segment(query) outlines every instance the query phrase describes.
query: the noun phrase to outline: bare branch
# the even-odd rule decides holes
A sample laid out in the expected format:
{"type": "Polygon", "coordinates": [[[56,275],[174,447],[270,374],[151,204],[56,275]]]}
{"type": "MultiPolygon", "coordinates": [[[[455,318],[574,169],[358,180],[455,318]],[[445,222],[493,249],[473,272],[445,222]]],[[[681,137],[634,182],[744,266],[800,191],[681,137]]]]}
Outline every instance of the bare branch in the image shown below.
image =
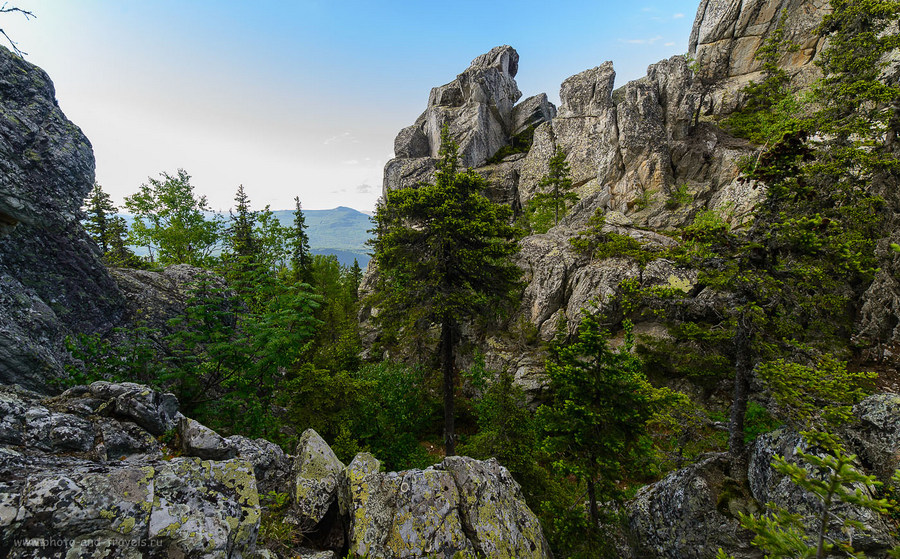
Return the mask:
{"type": "Polygon", "coordinates": [[[37,17],[31,12],[24,10],[20,8],[16,7],[7,7],[8,2],[4,2],[0,8],[0,13],[10,13],[17,12],[22,14],[28,19],[37,17]]]}
{"type": "MultiPolygon", "coordinates": [[[[9,3],[5,2],[0,6],[0,14],[9,13],[19,13],[25,16],[26,20],[37,17],[31,12],[14,6],[12,7],[7,7],[9,3]]],[[[12,40],[6,32],[1,27],[0,32],[7,40],[10,44],[13,50],[18,56],[23,57],[28,54],[19,48],[16,42],[12,40]]]]}

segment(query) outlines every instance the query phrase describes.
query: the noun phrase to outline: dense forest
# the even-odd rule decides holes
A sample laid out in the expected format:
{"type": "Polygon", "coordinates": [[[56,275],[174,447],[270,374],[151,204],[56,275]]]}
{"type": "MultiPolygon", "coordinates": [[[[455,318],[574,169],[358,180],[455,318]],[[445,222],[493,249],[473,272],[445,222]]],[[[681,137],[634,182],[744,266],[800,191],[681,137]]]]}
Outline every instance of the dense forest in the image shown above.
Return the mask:
{"type": "MultiPolygon", "coordinates": [[[[744,87],[742,108],[714,124],[755,146],[755,155],[741,162],[742,179],[766,191],[752,218],[735,225],[713,211],[700,212],[687,227],[664,232],[673,242],[664,250],[608,230],[602,209],[570,243],[589,259],[624,258],[643,266],[662,257],[696,274],[696,283],[649,288],[623,281],[616,300],[584,309],[575,332],[561,324],[551,343],[526,342],[544,358],[547,389],[539,400],[527,397],[510,372],[489,370],[477,342],[485,332],[507,332],[529,339],[527,328],[510,320],[524,287],[515,260],[520,239],[554,228],[578,201],[563,149],[555,150],[537,192],[523,208],[490,202],[485,178],[460,166],[457,145],[445,127],[434,181],[386,193],[373,219],[372,268],[344,267],[334,257],[310,254],[302,203],[297,198],[292,227],[282,227],[270,209],[251,210],[252,191],[237,187],[230,219],[214,218],[184,170],[150,179],[124,203],[136,220],[129,230],[99,184],[85,203],[85,225],[110,266],[153,270],[176,265],[190,265],[193,281],[181,313],[164,323],[70,338],[69,386],[100,379],[138,382],[176,393],[184,413],[225,434],[264,437],[291,451],[304,429],[314,428],[346,463],[360,450],[371,451],[390,471],[429,466],[449,454],[498,458],[519,482],[557,557],[614,557],[620,506],[642,487],[710,452],[728,452],[735,494],[747,493],[747,447],[757,436],[783,426],[799,431],[808,443],[799,465],[773,456],[776,469],[819,499],[817,513],[805,516],[783,509],[739,510],[742,525],[755,534],[754,544],[771,557],[854,556],[853,539],[834,539],[832,528],[853,525],[839,513],[845,502],[897,519],[895,490],[858,471],[841,435],[853,405],[877,388],[877,374],[859,367],[853,341],[854,305],[882,263],[876,251],[900,176],[900,87],[881,79],[886,56],[900,48],[900,3],[886,0],[835,0],[820,29],[830,40],[818,60],[822,79],[798,91],[777,61],[797,47],[775,32],[758,51],[763,78],[744,87]],[[699,401],[677,390],[679,378],[703,387],[727,379],[734,388],[728,401],[699,401]],[[665,324],[666,337],[635,336],[632,325],[648,315],[665,324]],[[359,321],[361,305],[378,309],[371,320],[359,321]],[[129,246],[147,247],[148,258],[135,257],[129,246]]],[[[271,495],[260,538],[300,542],[304,535],[279,517],[278,495],[271,495]]],[[[666,195],[665,207],[674,211],[692,200],[685,186],[666,195]]]]}

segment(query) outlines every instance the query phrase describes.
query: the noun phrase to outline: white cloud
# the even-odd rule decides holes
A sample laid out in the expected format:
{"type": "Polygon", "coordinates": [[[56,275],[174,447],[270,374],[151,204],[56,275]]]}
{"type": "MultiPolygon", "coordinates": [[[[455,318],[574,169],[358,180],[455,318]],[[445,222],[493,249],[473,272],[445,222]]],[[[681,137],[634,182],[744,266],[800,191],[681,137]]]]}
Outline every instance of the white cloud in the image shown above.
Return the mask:
{"type": "Polygon", "coordinates": [[[358,139],[354,135],[349,132],[343,132],[343,133],[330,137],[323,141],[324,145],[336,144],[345,143],[358,143],[358,139]]]}
{"type": "Polygon", "coordinates": [[[353,159],[349,160],[342,161],[343,166],[344,165],[357,165],[360,163],[359,160],[353,159]]]}
{"type": "Polygon", "coordinates": [[[623,41],[628,44],[652,45],[664,38],[661,36],[657,36],[647,39],[628,39],[623,41]]]}
{"type": "Polygon", "coordinates": [[[680,19],[685,17],[685,14],[681,13],[675,13],[677,14],[673,14],[672,18],[675,19],[680,19]]]}
{"type": "Polygon", "coordinates": [[[366,194],[373,192],[375,188],[374,186],[367,184],[361,184],[356,187],[356,192],[366,194]]]}
{"type": "Polygon", "coordinates": [[[663,44],[665,45],[663,46],[670,47],[674,46],[677,44],[674,42],[667,42],[663,44]]]}

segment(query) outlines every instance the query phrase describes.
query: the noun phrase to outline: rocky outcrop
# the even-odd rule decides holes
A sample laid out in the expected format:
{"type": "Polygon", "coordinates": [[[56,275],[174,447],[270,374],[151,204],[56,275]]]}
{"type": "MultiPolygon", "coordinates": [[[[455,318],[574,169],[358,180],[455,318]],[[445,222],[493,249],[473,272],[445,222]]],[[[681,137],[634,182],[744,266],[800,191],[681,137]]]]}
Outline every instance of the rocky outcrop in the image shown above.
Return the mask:
{"type": "Polygon", "coordinates": [[[430,180],[438,154],[442,127],[446,125],[451,135],[458,144],[462,164],[467,167],[480,167],[500,149],[509,145],[516,136],[526,134],[536,126],[552,118],[556,111],[544,94],[528,98],[519,105],[514,105],[521,95],[514,78],[518,70],[518,54],[511,46],[500,46],[474,59],[468,68],[449,83],[432,89],[425,112],[414,123],[400,132],[394,142],[395,157],[385,166],[384,191],[413,186],[422,180],[430,180]]]}
{"type": "MultiPolygon", "coordinates": [[[[322,438],[311,429],[303,433],[294,456],[286,455],[274,443],[237,436],[225,438],[209,428],[180,414],[175,397],[132,383],[95,382],[49,398],[20,388],[0,386],[0,556],[16,557],[107,556],[142,558],[168,556],[232,558],[253,557],[262,515],[258,495],[272,491],[287,495],[290,502],[288,520],[304,535],[306,544],[317,544],[320,549],[295,550],[301,556],[344,555],[347,547],[373,558],[423,558],[446,552],[462,552],[464,557],[551,557],[535,515],[525,505],[519,486],[498,462],[454,457],[426,470],[380,473],[377,459],[362,453],[346,469],[322,438]]],[[[259,557],[275,557],[261,549],[259,557]]]]}
{"type": "MultiPolygon", "coordinates": [[[[790,463],[809,467],[796,453],[800,451],[819,456],[825,456],[820,450],[813,448],[797,433],[782,429],[759,437],[754,445],[750,458],[748,479],[753,496],[761,503],[771,503],[807,518],[814,517],[821,509],[821,501],[817,496],[795,484],[786,476],[776,471],[771,464],[774,455],[780,456],[790,463]]],[[[884,553],[897,543],[892,535],[892,529],[882,515],[859,506],[838,502],[833,505],[833,513],[838,518],[844,518],[861,523],[866,528],[852,531],[852,539],[854,548],[867,554],[884,553]]],[[[868,497],[875,497],[870,488],[860,485],[856,489],[868,497]]],[[[809,526],[809,538],[814,539],[815,526],[809,526]]],[[[839,533],[829,534],[833,538],[846,537],[839,533]]],[[[892,450],[895,454],[900,448],[895,445],[892,450]]],[[[885,429],[881,435],[891,432],[885,429]]]]}
{"type": "Polygon", "coordinates": [[[259,526],[260,512],[253,464],[242,458],[214,461],[188,455],[193,447],[187,444],[185,456],[165,460],[163,444],[154,435],[172,434],[183,440],[192,439],[191,431],[203,431],[222,439],[209,429],[185,418],[176,423],[177,403],[174,397],[139,385],[98,382],[89,386],[75,387],[54,398],[42,398],[33,392],[0,386],[0,405],[4,417],[0,428],[0,553],[12,557],[102,556],[141,557],[145,556],[242,557],[253,551],[259,526]]]}
{"type": "MultiPolygon", "coordinates": [[[[743,486],[733,479],[730,460],[726,454],[709,455],[692,465],[672,473],[661,480],[643,488],[626,507],[635,556],[653,558],[712,558],[719,546],[736,558],[753,558],[762,556],[750,543],[753,534],[740,528],[739,513],[763,513],[766,504],[772,503],[804,518],[814,518],[821,506],[821,500],[796,484],[772,466],[773,456],[781,456],[790,463],[808,467],[814,476],[818,474],[797,455],[799,451],[822,456],[821,450],[812,447],[795,431],[781,429],[759,436],[750,448],[747,485],[743,486]]],[[[900,399],[895,393],[879,393],[867,398],[854,407],[855,420],[844,429],[843,436],[847,444],[847,451],[858,456],[857,469],[877,476],[887,483],[897,467],[900,454],[900,421],[897,416],[900,399]]],[[[832,509],[837,518],[844,518],[861,523],[864,529],[856,529],[852,534],[854,548],[871,556],[882,556],[897,543],[891,527],[883,516],[858,506],[836,501],[832,509]]],[[[860,485],[856,488],[864,495],[874,497],[870,488],[860,485]]],[[[814,520],[809,526],[810,541],[814,541],[816,524],[814,520]]],[[[835,533],[831,537],[845,539],[848,535],[835,533]]]]}
{"type": "Polygon", "coordinates": [[[74,332],[105,332],[123,317],[125,310],[123,297],[99,259],[99,252],[79,224],[80,207],[94,180],[94,159],[90,144],[79,128],[66,119],[56,102],[53,85],[46,73],[0,46],[0,170],[0,383],[16,383],[34,390],[44,391],[53,390],[48,380],[61,376],[67,355],[63,347],[63,338],[74,332]]]}
{"type": "Polygon", "coordinates": [[[876,475],[882,483],[891,483],[891,478],[900,467],[900,405],[900,396],[896,393],[881,393],[870,396],[854,407],[854,414],[859,420],[848,427],[844,434],[851,444],[853,449],[867,469],[876,475]]]}
{"type": "Polygon", "coordinates": [[[823,46],[823,41],[816,29],[829,8],[829,0],[702,0],[698,9],[690,40],[689,51],[694,60],[698,74],[708,87],[704,108],[705,114],[725,114],[735,109],[742,102],[740,90],[751,81],[760,81],[762,62],[756,59],[756,52],[776,29],[784,16],[784,38],[797,46],[796,50],[783,53],[778,64],[789,73],[795,86],[809,85],[820,75],[812,62],[823,46]]]}
{"type": "Polygon", "coordinates": [[[761,553],[750,545],[750,534],[742,529],[737,518],[737,512],[758,512],[755,503],[741,495],[730,475],[728,455],[716,454],[707,457],[686,468],[673,472],[658,482],[642,488],[627,506],[628,521],[635,547],[635,556],[650,558],[706,559],[714,557],[719,547],[738,559],[761,557],[761,553]]]}

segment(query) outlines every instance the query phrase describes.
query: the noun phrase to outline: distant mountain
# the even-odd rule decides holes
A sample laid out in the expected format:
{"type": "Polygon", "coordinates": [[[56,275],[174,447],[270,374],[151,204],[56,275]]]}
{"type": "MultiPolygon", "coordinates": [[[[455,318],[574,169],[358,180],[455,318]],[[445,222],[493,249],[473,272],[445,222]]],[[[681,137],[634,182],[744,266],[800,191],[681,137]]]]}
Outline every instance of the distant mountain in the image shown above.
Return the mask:
{"type": "MultiPolygon", "coordinates": [[[[368,231],[372,226],[369,215],[348,207],[340,206],[330,210],[303,210],[306,222],[311,252],[315,254],[334,254],[342,265],[352,266],[353,260],[357,260],[360,266],[364,269],[370,260],[365,242],[371,237],[368,231]]],[[[290,227],[293,223],[293,210],[278,210],[273,212],[282,225],[290,227]]],[[[144,247],[131,247],[140,256],[146,256],[147,252],[144,247]]],[[[132,216],[125,214],[119,214],[126,219],[129,228],[133,220],[132,216]]]]}
{"type": "MultiPolygon", "coordinates": [[[[340,206],[329,210],[303,210],[306,221],[311,251],[315,254],[334,254],[343,265],[351,266],[355,257],[362,268],[366,267],[370,258],[367,253],[366,242],[371,236],[368,232],[373,226],[368,215],[348,207],[340,206]]],[[[273,212],[283,225],[290,226],[293,222],[293,210],[279,210],[273,212]]]]}

